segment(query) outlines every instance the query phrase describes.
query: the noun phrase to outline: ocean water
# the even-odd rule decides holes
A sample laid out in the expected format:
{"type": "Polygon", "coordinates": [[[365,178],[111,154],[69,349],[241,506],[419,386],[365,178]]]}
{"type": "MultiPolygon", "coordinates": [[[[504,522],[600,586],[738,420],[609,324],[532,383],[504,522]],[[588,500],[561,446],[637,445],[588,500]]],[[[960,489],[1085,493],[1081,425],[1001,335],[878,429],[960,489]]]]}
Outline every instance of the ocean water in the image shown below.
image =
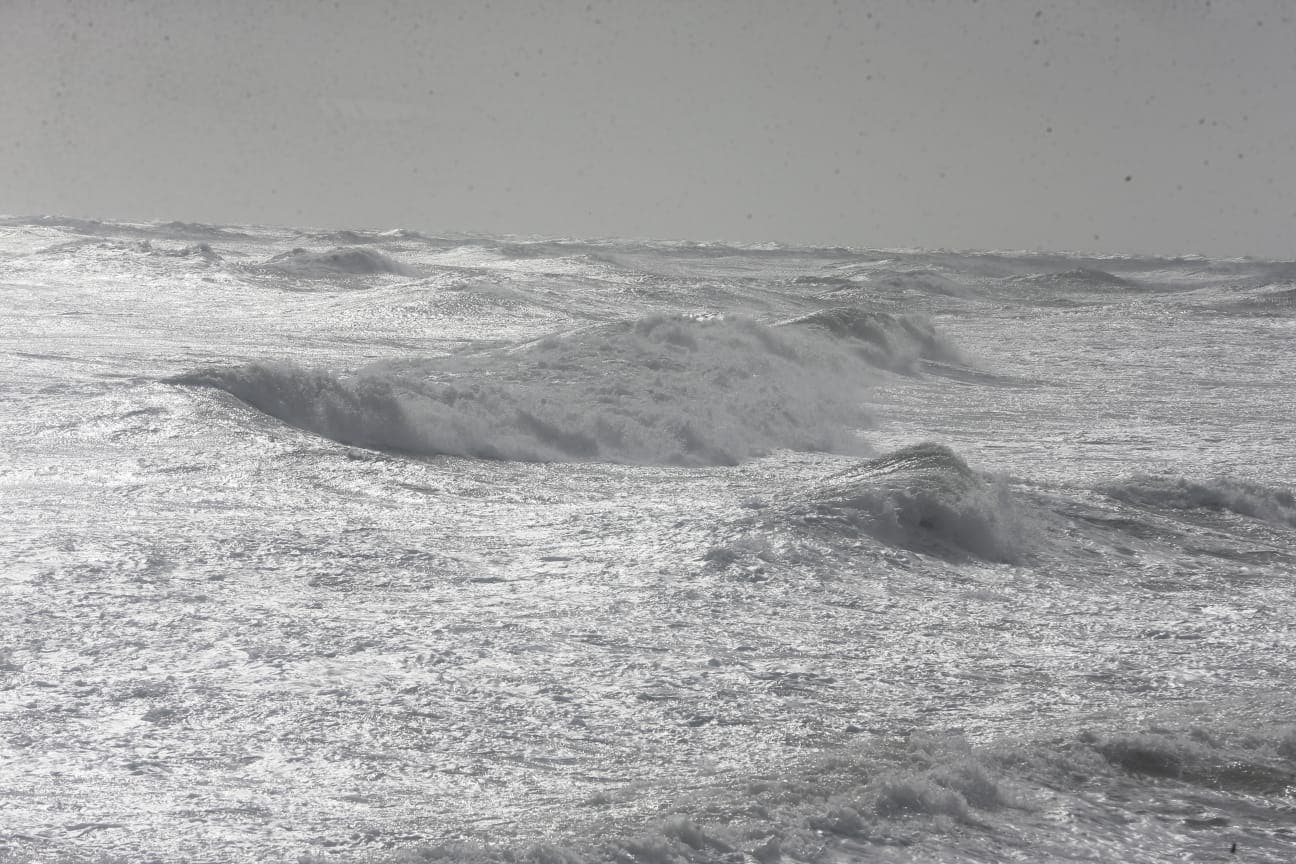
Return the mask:
{"type": "Polygon", "coordinates": [[[0,861],[25,862],[946,862],[1296,861],[1296,265],[1289,262],[763,247],[96,222],[49,218],[0,221],[0,861]]]}

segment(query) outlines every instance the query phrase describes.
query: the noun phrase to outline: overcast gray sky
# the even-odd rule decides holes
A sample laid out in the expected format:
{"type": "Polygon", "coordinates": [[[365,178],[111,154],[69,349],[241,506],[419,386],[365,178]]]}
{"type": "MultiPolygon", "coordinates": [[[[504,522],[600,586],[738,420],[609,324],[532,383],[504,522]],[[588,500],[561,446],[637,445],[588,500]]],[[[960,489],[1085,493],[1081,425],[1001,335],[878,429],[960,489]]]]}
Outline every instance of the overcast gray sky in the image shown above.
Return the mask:
{"type": "Polygon", "coordinates": [[[1296,5],[1285,0],[880,2],[334,2],[0,0],[0,212],[98,217],[584,236],[619,236],[886,246],[1058,249],[1296,257],[1296,5]]]}

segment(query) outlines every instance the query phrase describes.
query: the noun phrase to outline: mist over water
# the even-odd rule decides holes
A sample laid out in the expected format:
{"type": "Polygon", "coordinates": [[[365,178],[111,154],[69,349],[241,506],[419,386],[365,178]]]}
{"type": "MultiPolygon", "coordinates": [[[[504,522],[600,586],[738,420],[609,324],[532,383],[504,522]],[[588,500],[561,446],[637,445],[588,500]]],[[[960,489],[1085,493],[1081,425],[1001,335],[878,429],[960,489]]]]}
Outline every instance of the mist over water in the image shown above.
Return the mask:
{"type": "Polygon", "coordinates": [[[1287,862],[1296,854],[1296,726],[1292,726],[1296,455],[1289,443],[1296,376],[1291,262],[867,250],[511,238],[17,218],[0,221],[0,437],[0,551],[0,861],[729,861],[1230,861],[1287,862]]]}

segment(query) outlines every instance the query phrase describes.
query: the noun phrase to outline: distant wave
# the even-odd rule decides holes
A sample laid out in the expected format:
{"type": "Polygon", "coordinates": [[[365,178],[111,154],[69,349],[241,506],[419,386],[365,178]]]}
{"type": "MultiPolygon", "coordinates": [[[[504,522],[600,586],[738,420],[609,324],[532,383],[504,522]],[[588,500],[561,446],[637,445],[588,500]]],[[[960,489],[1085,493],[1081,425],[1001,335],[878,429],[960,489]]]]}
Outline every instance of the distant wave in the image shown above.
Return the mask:
{"type": "Polygon", "coordinates": [[[219,239],[245,239],[252,236],[241,231],[203,223],[174,221],[162,223],[146,223],[120,222],[51,215],[32,217],[0,217],[1,224],[58,228],[83,235],[124,237],[129,236],[160,236],[166,239],[210,240],[219,239]]]}
{"type": "Polygon", "coordinates": [[[593,327],[517,347],[459,356],[370,365],[350,375],[280,363],[258,363],[201,371],[174,379],[176,383],[217,387],[275,418],[346,444],[423,455],[438,454],[525,461],[601,461],[647,464],[732,464],[779,449],[850,451],[857,448],[854,431],[869,422],[864,405],[871,367],[834,341],[792,328],[772,327],[741,318],[696,318],[659,316],[593,327]]]}
{"type": "Polygon", "coordinates": [[[1077,268],[1071,270],[1030,275],[1016,278],[1016,282],[1040,286],[1059,287],[1070,289],[1107,291],[1124,290],[1140,287],[1135,282],[1100,269],[1092,268],[1077,268]]]}
{"type": "Polygon", "coordinates": [[[29,224],[44,227],[64,228],[77,233],[91,235],[101,235],[110,232],[114,226],[99,220],[47,215],[27,219],[16,220],[16,224],[29,224]]]}
{"type": "Polygon", "coordinates": [[[314,241],[333,244],[339,246],[355,246],[388,243],[416,243],[438,247],[453,247],[462,244],[458,241],[431,237],[415,230],[400,228],[381,231],[364,231],[347,229],[325,232],[315,232],[308,235],[314,241]]]}
{"type": "Polygon", "coordinates": [[[1254,482],[1226,477],[1200,481],[1189,480],[1182,477],[1158,475],[1138,475],[1124,481],[1102,487],[1102,491],[1116,499],[1139,506],[1177,510],[1205,509],[1230,512],[1282,525],[1296,527],[1296,497],[1291,490],[1265,486],[1254,482]]]}
{"type": "Polygon", "coordinates": [[[852,307],[837,307],[819,311],[785,322],[784,326],[815,328],[839,338],[852,341],[867,361],[876,367],[902,371],[915,371],[920,360],[931,360],[941,362],[964,363],[966,359],[953,343],[940,333],[930,321],[919,315],[895,315],[852,307]]]}
{"type": "Polygon", "coordinates": [[[96,240],[88,239],[65,242],[39,250],[37,254],[55,256],[86,251],[100,251],[112,253],[124,251],[151,258],[198,259],[209,264],[215,264],[224,261],[223,257],[206,242],[195,243],[180,247],[168,247],[155,245],[152,239],[127,240],[116,239],[96,240]]]}
{"type": "Polygon", "coordinates": [[[852,290],[858,288],[860,283],[846,275],[832,275],[810,274],[795,277],[792,281],[795,285],[838,290],[852,290]]]}
{"type": "Polygon", "coordinates": [[[1291,261],[1271,262],[1262,269],[1262,277],[1265,282],[1272,284],[1291,284],[1296,283],[1296,262],[1291,261]]]}
{"type": "Polygon", "coordinates": [[[212,248],[208,243],[203,242],[189,245],[178,249],[158,249],[152,250],[157,254],[168,257],[191,258],[199,258],[212,263],[223,261],[223,257],[212,248]]]}
{"type": "Polygon", "coordinates": [[[948,448],[931,442],[908,447],[841,472],[808,491],[800,509],[809,517],[807,521],[838,530],[863,533],[888,544],[927,553],[956,558],[972,557],[1009,562],[1019,560],[1026,548],[1030,531],[1023,511],[1002,483],[985,479],[948,448]]]}
{"type": "Polygon", "coordinates": [[[272,257],[261,266],[302,276],[325,276],[339,274],[358,275],[391,274],[407,276],[417,275],[413,269],[394,259],[373,249],[350,247],[340,247],[322,252],[314,252],[299,248],[272,257]]]}
{"type": "Polygon", "coordinates": [[[172,236],[177,236],[192,239],[222,239],[245,238],[250,236],[242,232],[209,224],[177,221],[171,221],[153,226],[156,231],[172,236]]]}
{"type": "Polygon", "coordinates": [[[1266,285],[1264,289],[1245,297],[1220,305],[1223,310],[1258,315],[1282,316],[1296,313],[1296,286],[1270,286],[1266,285]]]}
{"type": "Polygon", "coordinates": [[[825,295],[848,295],[854,297],[865,297],[879,293],[931,295],[953,297],[963,297],[969,294],[968,288],[936,270],[928,269],[913,269],[901,270],[878,267],[875,262],[869,262],[838,267],[831,272],[798,277],[795,281],[799,284],[822,286],[825,295]]]}
{"type": "Polygon", "coordinates": [[[313,240],[341,245],[361,245],[379,243],[388,238],[378,233],[345,229],[336,231],[310,234],[313,240]]]}
{"type": "Polygon", "coordinates": [[[437,266],[482,272],[523,272],[548,279],[572,278],[620,283],[641,283],[651,278],[648,274],[600,253],[583,251],[579,245],[555,243],[511,244],[485,239],[466,243],[445,243],[434,262],[437,266]]]}
{"type": "MultiPolygon", "coordinates": [[[[513,242],[499,241],[488,247],[502,260],[508,262],[544,262],[542,271],[582,275],[621,282],[651,280],[655,274],[640,269],[620,255],[589,242],[570,240],[513,242]]],[[[669,278],[673,285],[682,280],[674,274],[669,278]]]]}
{"type": "Polygon", "coordinates": [[[935,270],[913,270],[905,271],[875,270],[869,274],[869,285],[880,286],[895,290],[917,290],[925,293],[952,296],[962,296],[967,293],[967,288],[935,270]]]}
{"type": "Polygon", "coordinates": [[[538,241],[516,242],[503,241],[496,244],[496,251],[504,258],[521,260],[571,256],[578,255],[584,250],[581,244],[561,241],[538,241]]]}

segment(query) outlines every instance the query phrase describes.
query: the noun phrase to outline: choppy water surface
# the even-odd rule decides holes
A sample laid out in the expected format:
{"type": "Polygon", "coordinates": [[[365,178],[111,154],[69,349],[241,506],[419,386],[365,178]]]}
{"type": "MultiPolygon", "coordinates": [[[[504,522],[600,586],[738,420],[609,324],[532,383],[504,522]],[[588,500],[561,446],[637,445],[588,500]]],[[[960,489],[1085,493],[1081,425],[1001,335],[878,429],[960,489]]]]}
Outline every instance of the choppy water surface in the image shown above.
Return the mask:
{"type": "Polygon", "coordinates": [[[29,861],[1045,861],[1290,861],[1296,854],[1296,612],[1296,452],[1289,442],[1296,396],[1296,265],[1270,262],[722,247],[691,244],[549,241],[40,219],[0,224],[0,496],[0,860],[29,861]]]}

